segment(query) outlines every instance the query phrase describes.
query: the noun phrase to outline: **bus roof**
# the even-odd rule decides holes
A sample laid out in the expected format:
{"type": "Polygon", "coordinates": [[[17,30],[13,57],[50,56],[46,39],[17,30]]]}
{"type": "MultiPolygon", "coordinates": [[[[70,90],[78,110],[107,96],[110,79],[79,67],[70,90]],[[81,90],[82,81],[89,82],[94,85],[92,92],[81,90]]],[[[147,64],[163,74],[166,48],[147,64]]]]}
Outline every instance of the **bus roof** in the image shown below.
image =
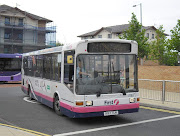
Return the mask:
{"type": "Polygon", "coordinates": [[[0,54],[0,58],[22,58],[22,55],[20,54],[0,54]]]}
{"type": "Polygon", "coordinates": [[[42,54],[48,54],[57,52],[61,52],[63,50],[73,50],[73,49],[75,50],[78,44],[85,43],[100,42],[114,42],[129,43],[133,43],[137,44],[137,42],[135,41],[130,40],[118,39],[90,39],[86,40],[82,40],[78,42],[71,44],[65,44],[64,46],[60,46],[51,48],[48,48],[44,49],[31,52],[27,53],[24,53],[23,56],[35,55],[42,54]]]}

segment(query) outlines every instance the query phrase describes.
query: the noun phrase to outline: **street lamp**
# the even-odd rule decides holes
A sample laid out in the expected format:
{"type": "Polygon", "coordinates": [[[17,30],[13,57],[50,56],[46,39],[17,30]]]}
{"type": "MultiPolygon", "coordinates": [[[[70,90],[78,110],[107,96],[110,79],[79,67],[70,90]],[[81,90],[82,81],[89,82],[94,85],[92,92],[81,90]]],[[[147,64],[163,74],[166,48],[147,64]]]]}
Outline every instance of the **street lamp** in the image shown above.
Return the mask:
{"type": "MultiPolygon", "coordinates": [[[[140,14],[141,26],[142,24],[142,3],[135,5],[132,6],[135,7],[140,5],[140,14]]],[[[143,59],[141,57],[141,65],[143,65],[143,59]]],[[[141,27],[141,33],[142,31],[142,25],[141,27]]]]}
{"type": "Polygon", "coordinates": [[[140,5],[140,14],[141,24],[142,26],[142,3],[135,5],[132,6],[135,7],[140,5]]]}

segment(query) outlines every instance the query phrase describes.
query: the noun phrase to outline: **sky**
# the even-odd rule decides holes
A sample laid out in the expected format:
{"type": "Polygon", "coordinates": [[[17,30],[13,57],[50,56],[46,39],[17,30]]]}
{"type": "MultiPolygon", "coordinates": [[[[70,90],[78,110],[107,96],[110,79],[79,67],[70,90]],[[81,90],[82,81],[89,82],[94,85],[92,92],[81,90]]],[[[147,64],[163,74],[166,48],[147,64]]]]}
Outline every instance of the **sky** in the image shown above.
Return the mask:
{"type": "Polygon", "coordinates": [[[176,26],[178,18],[180,20],[180,7],[179,9],[180,1],[178,0],[53,0],[49,1],[45,0],[1,0],[0,4],[5,4],[13,7],[17,7],[16,6],[22,10],[26,11],[39,16],[44,17],[53,21],[53,26],[54,24],[57,28],[56,40],[64,44],[77,42],[81,40],[77,36],[105,27],[124,24],[128,24],[131,19],[132,13],[135,13],[139,22],[140,22],[140,6],[138,4],[142,3],[142,22],[143,26],[154,26],[157,28],[162,24],[166,34],[171,34],[170,30],[176,26]],[[132,5],[138,5],[138,6],[134,7],[132,5]]]}

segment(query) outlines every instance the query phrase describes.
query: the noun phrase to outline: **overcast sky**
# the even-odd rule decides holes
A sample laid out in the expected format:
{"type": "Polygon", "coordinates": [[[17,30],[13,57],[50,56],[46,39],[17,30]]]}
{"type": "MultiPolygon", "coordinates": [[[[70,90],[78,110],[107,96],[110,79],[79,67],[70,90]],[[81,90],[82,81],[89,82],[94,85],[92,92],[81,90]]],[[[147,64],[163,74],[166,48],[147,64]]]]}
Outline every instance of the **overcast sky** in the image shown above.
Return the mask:
{"type": "Polygon", "coordinates": [[[15,7],[17,2],[19,8],[26,11],[46,18],[52,20],[57,27],[57,33],[56,38],[58,42],[65,43],[71,43],[76,42],[80,40],[77,36],[85,33],[99,29],[102,27],[117,25],[126,24],[130,21],[132,13],[133,11],[140,23],[140,6],[133,7],[133,5],[142,3],[142,22],[144,26],[154,26],[157,28],[161,25],[163,25],[166,33],[169,34],[171,29],[176,26],[178,18],[180,20],[180,0],[1,0],[0,4],[5,4],[10,6],[15,7]]]}

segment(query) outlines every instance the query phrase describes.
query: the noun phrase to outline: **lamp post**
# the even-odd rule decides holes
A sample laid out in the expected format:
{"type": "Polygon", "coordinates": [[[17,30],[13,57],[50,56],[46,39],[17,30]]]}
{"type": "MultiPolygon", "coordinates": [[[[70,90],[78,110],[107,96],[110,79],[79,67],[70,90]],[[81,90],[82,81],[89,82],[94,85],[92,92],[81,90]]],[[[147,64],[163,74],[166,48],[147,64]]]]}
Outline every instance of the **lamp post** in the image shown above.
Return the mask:
{"type": "MultiPolygon", "coordinates": [[[[136,7],[140,5],[140,16],[141,26],[142,24],[142,3],[135,5],[132,6],[135,7],[136,7]]],[[[141,60],[140,62],[142,66],[143,64],[143,59],[141,57],[140,61],[141,60]]],[[[141,27],[141,33],[142,31],[142,25],[141,27]]]]}
{"type": "Polygon", "coordinates": [[[141,26],[142,24],[142,3],[135,5],[132,6],[135,7],[140,5],[140,14],[141,26]]]}

